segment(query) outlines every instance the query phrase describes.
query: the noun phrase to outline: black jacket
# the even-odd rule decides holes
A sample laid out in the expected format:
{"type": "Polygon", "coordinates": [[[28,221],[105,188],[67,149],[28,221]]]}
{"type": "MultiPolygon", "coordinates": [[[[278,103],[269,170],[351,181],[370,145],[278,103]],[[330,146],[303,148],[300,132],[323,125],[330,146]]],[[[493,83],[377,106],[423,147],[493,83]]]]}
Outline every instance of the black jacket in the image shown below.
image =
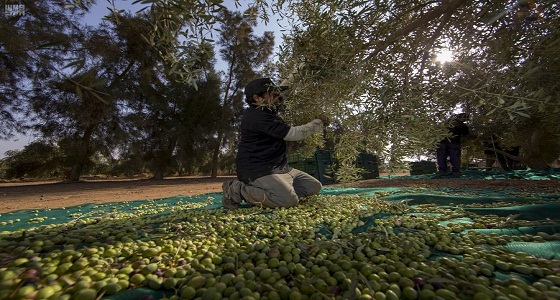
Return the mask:
{"type": "Polygon", "coordinates": [[[287,134],[291,127],[278,117],[277,111],[261,107],[250,106],[245,113],[241,122],[241,133],[236,162],[236,170],[238,179],[245,182],[252,181],[265,175],[287,173],[292,169],[288,166],[286,154],[286,141],[283,139],[287,134]]]}
{"type": "Polygon", "coordinates": [[[468,127],[464,122],[457,119],[454,119],[451,127],[449,127],[449,131],[451,132],[452,136],[441,141],[441,143],[460,144],[461,136],[466,136],[470,135],[470,132],[468,127]]]}

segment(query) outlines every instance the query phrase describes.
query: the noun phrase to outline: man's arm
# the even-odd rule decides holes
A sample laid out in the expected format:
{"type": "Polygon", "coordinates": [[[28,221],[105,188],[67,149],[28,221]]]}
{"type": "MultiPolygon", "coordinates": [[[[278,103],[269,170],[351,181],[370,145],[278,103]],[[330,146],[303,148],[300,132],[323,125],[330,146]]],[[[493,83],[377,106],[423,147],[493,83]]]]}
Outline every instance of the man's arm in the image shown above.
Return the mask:
{"type": "Polygon", "coordinates": [[[299,141],[304,139],[323,129],[323,121],[319,119],[316,119],[304,125],[296,126],[291,127],[287,134],[283,139],[287,141],[299,141]]]}

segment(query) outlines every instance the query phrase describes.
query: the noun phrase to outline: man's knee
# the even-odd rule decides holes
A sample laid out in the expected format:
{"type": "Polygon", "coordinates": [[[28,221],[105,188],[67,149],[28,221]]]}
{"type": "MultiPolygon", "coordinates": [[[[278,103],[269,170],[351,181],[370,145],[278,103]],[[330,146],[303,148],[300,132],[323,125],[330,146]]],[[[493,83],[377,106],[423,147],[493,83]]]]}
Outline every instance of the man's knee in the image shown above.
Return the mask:
{"type": "Polygon", "coordinates": [[[307,196],[315,195],[317,194],[321,191],[322,187],[322,185],[318,180],[317,183],[309,185],[308,188],[306,197],[307,196]]]}
{"type": "Polygon", "coordinates": [[[287,199],[282,199],[282,201],[278,203],[280,208],[281,207],[288,208],[296,206],[299,204],[299,199],[298,197],[294,195],[294,196],[286,198],[287,199]]]}
{"type": "Polygon", "coordinates": [[[270,208],[289,208],[295,206],[299,203],[299,199],[297,195],[293,194],[288,194],[282,195],[266,193],[269,194],[261,200],[251,199],[253,200],[249,202],[253,205],[270,208]]]}

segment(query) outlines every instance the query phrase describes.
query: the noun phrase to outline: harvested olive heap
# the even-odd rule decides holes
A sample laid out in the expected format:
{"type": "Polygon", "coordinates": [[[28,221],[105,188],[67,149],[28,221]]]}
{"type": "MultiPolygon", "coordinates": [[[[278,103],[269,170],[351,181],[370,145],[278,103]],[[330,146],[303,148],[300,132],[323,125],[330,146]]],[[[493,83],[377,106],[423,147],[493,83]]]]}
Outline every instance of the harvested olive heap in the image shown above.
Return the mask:
{"type": "Polygon", "coordinates": [[[544,231],[526,235],[517,228],[557,228],[554,220],[527,220],[512,215],[480,214],[466,208],[515,207],[525,203],[494,202],[485,204],[438,205],[431,203],[411,205],[405,201],[386,201],[380,198],[391,193],[379,193],[371,196],[355,195],[320,195],[307,198],[299,206],[288,209],[265,209],[250,207],[232,211],[215,208],[220,199],[218,195],[198,202],[177,201],[172,205],[162,205],[150,200],[128,212],[115,209],[105,213],[73,214],[73,220],[59,224],[41,224],[44,219],[38,218],[26,222],[37,222],[28,228],[0,231],[0,299],[163,299],[506,299],[560,299],[560,260],[556,259],[560,250],[560,234],[544,231]],[[508,246],[516,243],[530,249],[536,247],[552,254],[546,257],[515,250],[508,246]]]}

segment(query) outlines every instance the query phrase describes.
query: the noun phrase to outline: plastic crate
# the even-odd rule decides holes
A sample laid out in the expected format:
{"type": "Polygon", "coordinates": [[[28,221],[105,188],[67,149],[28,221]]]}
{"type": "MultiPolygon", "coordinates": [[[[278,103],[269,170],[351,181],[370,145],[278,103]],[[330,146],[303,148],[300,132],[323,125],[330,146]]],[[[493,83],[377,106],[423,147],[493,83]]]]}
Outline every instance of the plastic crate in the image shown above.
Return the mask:
{"type": "MultiPolygon", "coordinates": [[[[317,149],[312,158],[305,158],[297,154],[288,155],[288,164],[292,167],[307,173],[311,175],[320,181],[324,185],[332,184],[336,182],[335,170],[336,166],[336,160],[333,156],[333,151],[317,149]]],[[[362,174],[362,179],[368,179],[379,178],[379,173],[378,156],[367,153],[360,153],[356,160],[356,166],[364,170],[362,174]]]]}
{"type": "Polygon", "coordinates": [[[315,158],[317,165],[317,176],[314,176],[323,184],[331,184],[335,183],[334,166],[332,154],[332,151],[326,150],[319,150],[321,149],[315,151],[315,158]]]}
{"type": "Polygon", "coordinates": [[[437,172],[437,167],[435,162],[431,161],[420,161],[418,162],[413,162],[409,164],[410,166],[410,175],[416,175],[431,174],[437,172]]]}
{"type": "Polygon", "coordinates": [[[378,159],[376,155],[374,155],[367,153],[362,152],[358,155],[356,163],[356,166],[365,170],[362,174],[362,178],[365,179],[371,179],[378,178],[379,176],[379,168],[378,159]]]}

